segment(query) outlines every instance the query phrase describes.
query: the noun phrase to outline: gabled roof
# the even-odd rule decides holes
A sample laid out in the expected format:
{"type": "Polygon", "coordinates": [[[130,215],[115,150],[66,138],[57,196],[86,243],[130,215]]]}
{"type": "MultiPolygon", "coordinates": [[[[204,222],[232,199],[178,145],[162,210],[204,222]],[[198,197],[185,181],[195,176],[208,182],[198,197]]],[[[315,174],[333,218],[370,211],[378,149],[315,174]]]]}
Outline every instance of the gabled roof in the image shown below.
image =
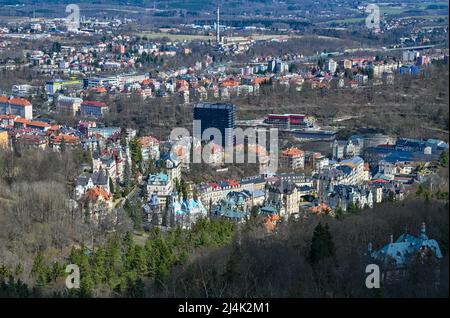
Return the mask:
{"type": "Polygon", "coordinates": [[[413,257],[424,251],[431,251],[437,259],[441,259],[443,256],[438,244],[434,239],[429,239],[426,233],[425,225],[423,222],[422,224],[419,237],[406,233],[402,234],[395,242],[391,242],[387,244],[378,251],[371,252],[371,256],[381,261],[386,265],[392,265],[395,267],[404,267],[411,261],[413,257]]]}
{"type": "Polygon", "coordinates": [[[87,199],[92,201],[96,201],[101,198],[107,201],[108,199],[109,201],[112,197],[111,193],[108,192],[103,189],[104,188],[99,187],[95,187],[91,189],[89,189],[86,193],[86,197],[87,199]]]}

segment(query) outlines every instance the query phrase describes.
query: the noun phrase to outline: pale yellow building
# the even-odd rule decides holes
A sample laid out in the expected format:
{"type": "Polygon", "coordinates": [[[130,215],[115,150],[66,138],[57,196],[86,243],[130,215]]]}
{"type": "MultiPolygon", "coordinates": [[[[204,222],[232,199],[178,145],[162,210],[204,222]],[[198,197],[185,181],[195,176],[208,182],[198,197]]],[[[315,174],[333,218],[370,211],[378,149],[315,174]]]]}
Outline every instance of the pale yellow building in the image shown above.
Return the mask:
{"type": "Polygon", "coordinates": [[[6,148],[8,145],[8,133],[5,131],[0,131],[0,148],[6,148]]]}

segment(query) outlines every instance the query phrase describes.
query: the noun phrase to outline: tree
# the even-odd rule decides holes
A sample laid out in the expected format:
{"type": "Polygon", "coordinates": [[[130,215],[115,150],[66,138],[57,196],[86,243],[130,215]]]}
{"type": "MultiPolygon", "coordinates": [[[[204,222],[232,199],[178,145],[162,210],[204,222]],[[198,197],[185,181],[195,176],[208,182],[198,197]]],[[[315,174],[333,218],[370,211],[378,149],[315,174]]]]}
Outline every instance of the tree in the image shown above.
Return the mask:
{"type": "Polygon", "coordinates": [[[126,297],[133,298],[144,298],[145,296],[145,286],[143,281],[139,276],[134,282],[131,278],[127,278],[126,289],[126,297]]]}
{"type": "Polygon", "coordinates": [[[109,177],[109,183],[110,193],[115,193],[115,190],[114,183],[111,177],[109,177]]]}
{"type": "Polygon", "coordinates": [[[344,215],[344,211],[341,206],[338,206],[336,209],[335,214],[338,219],[342,218],[344,215]]]}
{"type": "Polygon", "coordinates": [[[135,172],[138,170],[142,172],[142,162],[143,162],[141,146],[137,138],[134,138],[130,143],[130,148],[132,164],[132,171],[135,172]]]}
{"type": "Polygon", "coordinates": [[[147,186],[144,186],[142,189],[141,196],[144,203],[149,201],[149,195],[147,186]]]}
{"type": "Polygon", "coordinates": [[[440,161],[441,166],[446,167],[448,166],[449,162],[449,151],[443,151],[440,156],[439,163],[440,161]]]}
{"type": "Polygon", "coordinates": [[[346,70],[345,68],[345,77],[349,79],[349,80],[353,80],[353,72],[352,70],[347,68],[346,70]]]}
{"type": "Polygon", "coordinates": [[[123,180],[123,184],[125,189],[124,191],[127,195],[128,191],[128,187],[130,186],[131,175],[130,166],[127,159],[125,159],[124,171],[123,180]]]}
{"type": "Polygon", "coordinates": [[[335,253],[335,249],[333,240],[331,235],[329,231],[328,224],[324,226],[320,223],[315,227],[311,243],[310,251],[309,256],[309,260],[311,264],[315,264],[325,259],[334,257],[335,253]]]}
{"type": "Polygon", "coordinates": [[[53,42],[51,50],[53,52],[60,52],[61,50],[61,44],[58,42],[53,42]]]}
{"type": "Polygon", "coordinates": [[[44,259],[42,252],[38,252],[34,260],[31,272],[34,276],[36,278],[37,286],[40,287],[45,287],[48,281],[47,273],[47,269],[45,264],[44,259]]]}
{"type": "Polygon", "coordinates": [[[357,204],[356,204],[352,202],[350,202],[347,206],[347,212],[350,213],[356,213],[360,212],[360,209],[357,204]]]}
{"type": "Polygon", "coordinates": [[[317,64],[320,69],[323,70],[325,64],[325,60],[321,57],[320,57],[317,64]]]}
{"type": "Polygon", "coordinates": [[[60,151],[63,153],[67,152],[66,151],[66,145],[64,137],[62,137],[60,147],[60,151]]]}

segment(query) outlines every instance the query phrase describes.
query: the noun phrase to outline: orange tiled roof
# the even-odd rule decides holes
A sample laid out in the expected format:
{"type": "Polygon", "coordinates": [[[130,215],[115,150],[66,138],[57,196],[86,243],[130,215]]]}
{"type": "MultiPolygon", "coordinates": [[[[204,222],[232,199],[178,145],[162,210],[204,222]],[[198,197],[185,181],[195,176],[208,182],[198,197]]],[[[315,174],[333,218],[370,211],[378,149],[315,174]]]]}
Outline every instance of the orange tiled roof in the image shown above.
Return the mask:
{"type": "Polygon", "coordinates": [[[276,223],[279,219],[279,216],[276,214],[270,214],[270,215],[266,217],[265,221],[265,225],[266,229],[268,232],[272,232],[274,231],[276,227],[276,223]]]}
{"type": "Polygon", "coordinates": [[[234,179],[228,179],[227,182],[228,182],[230,186],[235,187],[239,186],[239,181],[238,181],[234,179]]]}
{"type": "Polygon", "coordinates": [[[315,213],[323,213],[321,212],[327,213],[331,212],[331,208],[326,204],[324,203],[322,203],[317,206],[316,206],[309,208],[309,211],[315,213]]]}
{"type": "Polygon", "coordinates": [[[9,99],[10,104],[12,104],[22,106],[30,106],[31,104],[27,99],[21,98],[14,98],[16,97],[9,99]]]}
{"type": "Polygon", "coordinates": [[[17,115],[7,114],[5,115],[0,115],[0,119],[13,119],[17,117],[17,115]]]}
{"type": "Polygon", "coordinates": [[[78,137],[64,134],[60,134],[60,135],[52,137],[52,139],[53,141],[58,143],[62,142],[63,137],[64,138],[64,142],[67,143],[75,143],[79,142],[79,138],[78,137]]]}
{"type": "Polygon", "coordinates": [[[257,77],[253,80],[253,84],[257,84],[259,85],[269,80],[269,78],[267,77],[257,77]]]}
{"type": "Polygon", "coordinates": [[[266,155],[267,153],[267,152],[266,148],[260,145],[249,145],[248,148],[248,153],[253,152],[258,155],[266,155]]]}
{"type": "Polygon", "coordinates": [[[2,95],[1,97],[0,95],[0,103],[7,103],[18,106],[31,106],[31,104],[27,99],[14,97],[9,99],[7,96],[2,95]]]}
{"type": "Polygon", "coordinates": [[[43,127],[43,128],[47,127],[51,127],[51,125],[47,123],[38,121],[32,121],[28,122],[28,126],[29,125],[37,127],[43,127]]]}
{"type": "Polygon", "coordinates": [[[224,80],[223,82],[222,80],[221,86],[224,87],[235,87],[240,85],[241,84],[237,81],[233,80],[224,80]]]}
{"type": "Polygon", "coordinates": [[[187,155],[187,150],[185,146],[181,145],[174,145],[172,149],[173,149],[174,153],[179,157],[182,158],[187,155]]]}
{"type": "Polygon", "coordinates": [[[105,93],[107,92],[106,88],[105,88],[101,86],[94,88],[94,91],[97,93],[105,93]]]}
{"type": "Polygon", "coordinates": [[[108,199],[109,201],[112,197],[111,193],[108,192],[103,189],[104,188],[99,187],[95,187],[90,189],[86,192],[86,198],[89,200],[96,201],[100,198],[102,198],[107,201],[108,199]]]}
{"type": "Polygon", "coordinates": [[[159,144],[159,140],[152,136],[141,136],[143,137],[139,137],[138,140],[139,144],[144,147],[148,147],[153,144],[159,144]]]}
{"type": "Polygon", "coordinates": [[[292,148],[288,148],[282,151],[283,156],[300,156],[304,154],[304,151],[301,150],[295,147],[290,147],[292,148]]]}
{"type": "Polygon", "coordinates": [[[27,119],[19,117],[20,118],[15,119],[15,123],[28,124],[30,121],[27,119]]]}

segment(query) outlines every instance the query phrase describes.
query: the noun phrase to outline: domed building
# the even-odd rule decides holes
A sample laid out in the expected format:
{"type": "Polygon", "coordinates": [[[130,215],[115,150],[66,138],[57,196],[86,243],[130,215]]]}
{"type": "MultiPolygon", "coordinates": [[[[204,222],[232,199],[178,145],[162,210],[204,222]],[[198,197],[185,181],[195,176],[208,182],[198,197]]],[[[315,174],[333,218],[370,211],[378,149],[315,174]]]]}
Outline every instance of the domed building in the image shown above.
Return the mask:
{"type": "Polygon", "coordinates": [[[178,225],[186,229],[191,227],[198,219],[208,217],[208,212],[199,199],[194,198],[192,185],[188,185],[187,192],[187,197],[179,196],[178,192],[175,190],[171,193],[170,198],[170,202],[168,210],[168,213],[174,226],[178,225]]]}

